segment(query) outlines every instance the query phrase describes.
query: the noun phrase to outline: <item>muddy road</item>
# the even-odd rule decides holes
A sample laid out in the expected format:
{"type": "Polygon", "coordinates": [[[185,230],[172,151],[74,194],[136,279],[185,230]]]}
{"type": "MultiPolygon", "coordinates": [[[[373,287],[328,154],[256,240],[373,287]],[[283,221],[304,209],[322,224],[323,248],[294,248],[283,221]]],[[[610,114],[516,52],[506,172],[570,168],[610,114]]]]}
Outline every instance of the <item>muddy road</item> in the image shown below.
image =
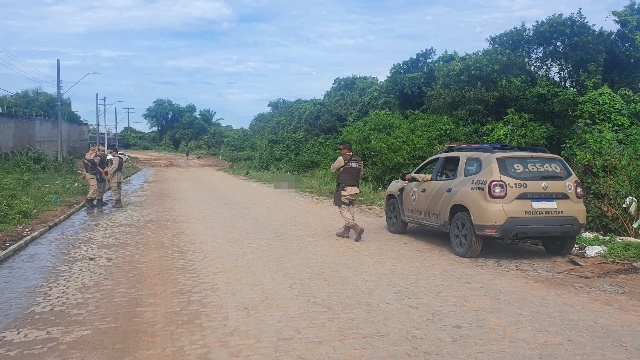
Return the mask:
{"type": "MultiPolygon", "coordinates": [[[[189,159],[179,156],[131,152],[145,168],[143,183],[133,191],[125,189],[122,209],[84,210],[84,224],[47,241],[60,241],[65,247],[53,258],[48,272],[22,299],[22,306],[0,321],[0,359],[501,359],[601,358],[640,359],[640,303],[638,274],[595,267],[579,269],[565,258],[553,258],[536,246],[489,243],[477,259],[461,259],[450,253],[446,236],[412,228],[406,236],[387,233],[382,210],[363,209],[355,215],[366,231],[360,244],[334,235],[342,224],[337,211],[330,201],[239,178],[220,171],[216,159],[189,159]]],[[[4,267],[15,267],[14,258],[0,264],[0,277],[4,267]]],[[[28,249],[14,255],[16,262],[28,249]]],[[[0,291],[18,291],[5,287],[0,291]]]]}

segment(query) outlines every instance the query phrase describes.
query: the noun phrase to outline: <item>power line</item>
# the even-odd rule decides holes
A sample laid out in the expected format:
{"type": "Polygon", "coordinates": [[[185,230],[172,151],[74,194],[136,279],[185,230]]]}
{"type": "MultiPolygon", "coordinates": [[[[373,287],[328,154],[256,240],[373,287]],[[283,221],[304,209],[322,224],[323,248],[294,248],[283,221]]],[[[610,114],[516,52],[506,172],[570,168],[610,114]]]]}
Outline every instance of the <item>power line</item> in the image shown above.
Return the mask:
{"type": "Polygon", "coordinates": [[[78,105],[78,104],[85,110],[89,112],[91,112],[95,110],[95,104],[89,104],[88,102],[84,101],[73,95],[69,94],[68,95],[70,96],[67,96],[73,100],[72,105],[78,105]]]}
{"type": "Polygon", "coordinates": [[[54,87],[54,85],[50,83],[48,83],[44,80],[38,78],[27,73],[23,70],[10,63],[5,60],[0,58],[0,65],[25,78],[29,80],[48,87],[54,87]]]}
{"type": "Polygon", "coordinates": [[[51,76],[31,66],[26,62],[23,60],[12,54],[7,50],[1,47],[0,48],[0,53],[3,53],[8,57],[23,66],[23,67],[28,69],[43,76],[44,78],[48,78],[50,82],[54,82],[57,80],[51,76]]]}

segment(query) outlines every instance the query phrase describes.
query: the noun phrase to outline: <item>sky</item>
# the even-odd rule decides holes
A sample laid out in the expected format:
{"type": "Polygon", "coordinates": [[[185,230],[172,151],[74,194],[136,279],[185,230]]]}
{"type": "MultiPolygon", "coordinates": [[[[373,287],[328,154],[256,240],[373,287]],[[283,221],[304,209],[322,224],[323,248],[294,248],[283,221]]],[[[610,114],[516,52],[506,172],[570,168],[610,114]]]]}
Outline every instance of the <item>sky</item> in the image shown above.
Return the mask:
{"type": "Polygon", "coordinates": [[[35,88],[56,94],[58,58],[64,97],[71,99],[73,108],[87,123],[96,123],[96,94],[98,94],[101,129],[103,125],[103,102],[107,105],[107,126],[114,131],[117,110],[118,129],[128,125],[143,131],[150,130],[142,115],[158,99],[168,99],[182,106],[193,104],[199,109],[212,109],[223,125],[246,129],[257,114],[268,111],[269,102],[278,99],[288,100],[322,98],[336,79],[355,75],[376,77],[383,82],[393,65],[409,59],[424,50],[433,47],[439,55],[444,52],[472,53],[487,47],[487,38],[523,24],[530,26],[554,14],[570,15],[581,9],[588,22],[599,28],[613,30],[617,28],[610,13],[629,4],[626,0],[256,0],[0,0],[0,96],[35,88]]]}

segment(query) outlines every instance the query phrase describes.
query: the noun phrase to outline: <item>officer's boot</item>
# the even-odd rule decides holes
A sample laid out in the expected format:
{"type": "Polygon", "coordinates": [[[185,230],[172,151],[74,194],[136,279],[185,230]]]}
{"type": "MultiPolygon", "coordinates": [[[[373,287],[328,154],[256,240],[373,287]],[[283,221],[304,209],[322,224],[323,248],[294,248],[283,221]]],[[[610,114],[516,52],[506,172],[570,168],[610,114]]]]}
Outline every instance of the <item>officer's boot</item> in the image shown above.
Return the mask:
{"type": "Polygon", "coordinates": [[[101,198],[100,198],[96,200],[96,204],[94,204],[98,207],[101,207],[109,204],[106,202],[101,198]]]}
{"type": "Polygon", "coordinates": [[[116,200],[112,207],[115,208],[121,208],[122,206],[121,200],[116,200]]]}
{"type": "Polygon", "coordinates": [[[350,227],[345,225],[342,231],[336,233],[336,236],[343,238],[349,238],[350,227]]]}
{"type": "Polygon", "coordinates": [[[93,203],[93,199],[86,198],[84,204],[87,208],[94,208],[97,206],[93,203]]]}
{"type": "Polygon", "coordinates": [[[361,227],[357,225],[353,225],[351,228],[353,229],[356,234],[354,241],[358,242],[361,241],[362,236],[364,232],[364,229],[361,227]]]}

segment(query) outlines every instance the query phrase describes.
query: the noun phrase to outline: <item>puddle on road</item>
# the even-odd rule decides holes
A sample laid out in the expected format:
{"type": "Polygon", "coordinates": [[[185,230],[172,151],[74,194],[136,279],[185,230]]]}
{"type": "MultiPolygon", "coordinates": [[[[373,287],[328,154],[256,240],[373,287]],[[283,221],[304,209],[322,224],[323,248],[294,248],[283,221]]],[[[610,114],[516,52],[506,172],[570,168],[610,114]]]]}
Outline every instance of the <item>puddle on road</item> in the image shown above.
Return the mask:
{"type": "MultiPolygon", "coordinates": [[[[117,210],[108,207],[92,210],[82,209],[43,235],[9,258],[0,263],[0,329],[29,307],[33,303],[38,287],[47,283],[48,277],[52,274],[54,269],[66,263],[64,255],[69,247],[76,246],[78,242],[82,241],[82,237],[75,235],[90,231],[93,223],[100,217],[117,210]]],[[[138,191],[144,183],[148,174],[148,169],[144,168],[137,173],[127,179],[123,185],[123,200],[129,194],[138,191]]],[[[105,196],[105,200],[113,202],[110,191],[105,196]]]]}

